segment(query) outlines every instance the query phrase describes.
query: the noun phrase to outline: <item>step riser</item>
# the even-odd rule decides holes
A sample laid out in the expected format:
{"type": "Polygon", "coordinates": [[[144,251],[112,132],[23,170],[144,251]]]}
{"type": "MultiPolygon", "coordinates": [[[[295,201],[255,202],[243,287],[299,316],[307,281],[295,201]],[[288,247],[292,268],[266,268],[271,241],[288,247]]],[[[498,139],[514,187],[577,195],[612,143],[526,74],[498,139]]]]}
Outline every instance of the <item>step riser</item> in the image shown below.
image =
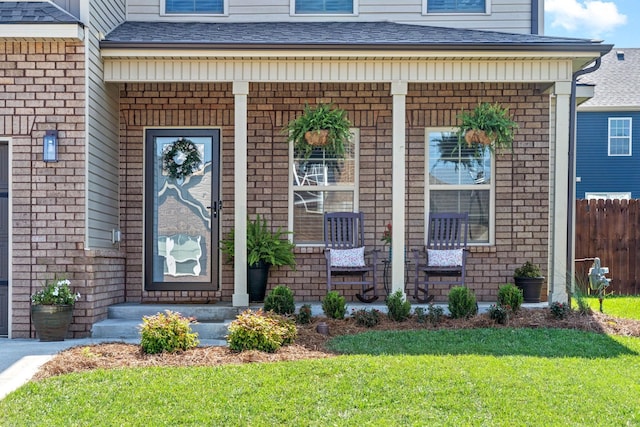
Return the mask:
{"type": "Polygon", "coordinates": [[[191,325],[192,330],[198,333],[199,340],[225,340],[230,322],[234,320],[241,310],[235,307],[220,305],[187,305],[120,304],[108,307],[108,319],[94,323],[91,334],[92,338],[123,340],[140,340],[140,328],[143,322],[143,317],[156,315],[158,313],[163,313],[167,310],[179,313],[183,316],[196,319],[197,323],[191,325]]]}
{"type": "Polygon", "coordinates": [[[221,321],[235,318],[240,311],[238,308],[229,306],[213,305],[116,305],[108,307],[108,319],[141,320],[145,316],[152,316],[158,313],[163,313],[167,310],[180,313],[182,316],[195,318],[203,322],[221,321]]]}

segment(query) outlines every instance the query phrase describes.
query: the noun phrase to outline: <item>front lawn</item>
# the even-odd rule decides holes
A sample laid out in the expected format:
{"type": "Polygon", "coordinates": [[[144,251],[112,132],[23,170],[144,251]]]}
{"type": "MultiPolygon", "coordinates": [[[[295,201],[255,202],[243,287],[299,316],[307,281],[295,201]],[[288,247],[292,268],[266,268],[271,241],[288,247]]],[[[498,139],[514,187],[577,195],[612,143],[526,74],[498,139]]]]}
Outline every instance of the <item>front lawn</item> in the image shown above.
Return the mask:
{"type": "Polygon", "coordinates": [[[498,328],[448,331],[423,330],[400,332],[377,331],[359,335],[340,337],[330,345],[352,354],[334,358],[273,363],[190,368],[145,368],[96,371],[60,376],[24,386],[0,402],[0,425],[15,426],[177,425],[256,426],[291,425],[319,426],[410,425],[481,426],[529,425],[562,426],[609,425],[640,425],[640,338],[620,337],[573,330],[498,328]]]}
{"type": "MultiPolygon", "coordinates": [[[[611,316],[622,318],[640,320],[640,298],[631,296],[607,296],[603,301],[603,312],[611,316]]],[[[599,311],[599,301],[597,297],[590,297],[585,298],[589,304],[593,311],[599,311]]]]}

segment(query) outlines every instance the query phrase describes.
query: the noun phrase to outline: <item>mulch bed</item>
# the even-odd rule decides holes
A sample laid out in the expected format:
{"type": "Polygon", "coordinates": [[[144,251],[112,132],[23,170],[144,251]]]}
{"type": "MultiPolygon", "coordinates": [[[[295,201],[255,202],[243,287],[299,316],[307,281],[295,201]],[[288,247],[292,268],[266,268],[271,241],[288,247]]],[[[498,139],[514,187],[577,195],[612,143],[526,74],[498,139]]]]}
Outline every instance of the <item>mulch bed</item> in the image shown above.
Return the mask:
{"type": "Polygon", "coordinates": [[[74,347],[58,354],[41,368],[34,378],[38,380],[57,375],[95,369],[110,369],[126,367],[181,366],[212,366],[228,364],[286,361],[305,359],[335,357],[324,347],[328,340],[339,335],[354,334],[372,330],[451,329],[496,327],[535,328],[567,328],[616,335],[640,337],[640,321],[615,318],[601,313],[595,312],[590,315],[581,315],[574,312],[566,319],[554,319],[548,309],[523,309],[509,320],[507,325],[498,325],[485,314],[476,316],[470,319],[451,319],[446,317],[435,327],[429,324],[419,323],[413,318],[403,322],[393,322],[383,315],[380,324],[373,328],[357,326],[352,318],[337,320],[315,317],[309,325],[298,325],[298,337],[294,345],[284,347],[275,353],[267,353],[256,351],[234,352],[225,347],[201,347],[173,354],[165,353],[154,355],[144,355],[137,344],[111,343],[74,347]],[[319,334],[316,329],[319,322],[324,322],[328,325],[329,335],[319,334]]]}

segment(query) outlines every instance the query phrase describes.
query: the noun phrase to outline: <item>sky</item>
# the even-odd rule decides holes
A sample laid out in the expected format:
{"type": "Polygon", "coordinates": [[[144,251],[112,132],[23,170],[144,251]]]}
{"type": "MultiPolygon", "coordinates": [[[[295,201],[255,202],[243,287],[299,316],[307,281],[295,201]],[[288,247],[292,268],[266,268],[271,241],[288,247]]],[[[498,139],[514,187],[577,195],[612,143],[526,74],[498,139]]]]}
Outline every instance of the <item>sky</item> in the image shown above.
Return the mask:
{"type": "Polygon", "coordinates": [[[545,0],[545,35],[552,36],[572,37],[602,40],[607,44],[614,44],[616,48],[640,48],[640,31],[637,26],[640,21],[640,0],[545,0]]]}

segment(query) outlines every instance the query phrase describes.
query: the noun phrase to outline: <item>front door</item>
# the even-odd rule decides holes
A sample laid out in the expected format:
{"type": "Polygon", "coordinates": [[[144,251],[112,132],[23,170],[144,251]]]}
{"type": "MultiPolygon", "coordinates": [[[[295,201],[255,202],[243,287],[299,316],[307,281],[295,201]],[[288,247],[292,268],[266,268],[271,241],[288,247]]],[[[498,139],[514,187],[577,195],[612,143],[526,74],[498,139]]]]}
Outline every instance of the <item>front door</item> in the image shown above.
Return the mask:
{"type": "Polygon", "coordinates": [[[220,206],[219,195],[220,131],[216,129],[152,129],[146,131],[145,152],[145,290],[218,290],[218,262],[219,232],[218,221],[220,206]]]}

